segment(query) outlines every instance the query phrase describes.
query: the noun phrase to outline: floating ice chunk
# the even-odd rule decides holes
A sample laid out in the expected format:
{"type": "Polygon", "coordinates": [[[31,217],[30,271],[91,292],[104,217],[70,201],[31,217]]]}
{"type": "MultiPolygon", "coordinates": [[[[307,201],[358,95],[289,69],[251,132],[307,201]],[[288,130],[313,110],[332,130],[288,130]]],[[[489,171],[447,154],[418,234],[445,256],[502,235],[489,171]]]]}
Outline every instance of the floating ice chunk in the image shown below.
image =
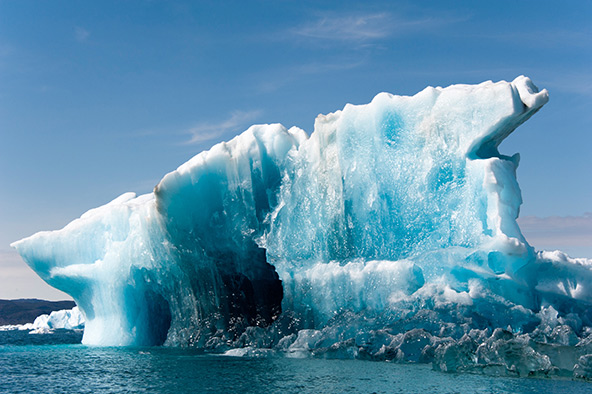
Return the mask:
{"type": "Polygon", "coordinates": [[[17,330],[27,330],[34,334],[42,334],[51,333],[57,329],[64,329],[68,330],[83,329],[85,324],[84,317],[78,307],[75,307],[70,310],[65,310],[53,311],[49,314],[42,314],[35,319],[33,323],[28,323],[20,325],[12,325],[0,326],[0,331],[17,330]]]}
{"type": "Polygon", "coordinates": [[[226,356],[237,357],[247,357],[254,358],[269,357],[275,354],[274,350],[268,349],[264,349],[252,347],[247,347],[243,348],[239,348],[231,349],[222,354],[226,356]]]}
{"type": "Polygon", "coordinates": [[[588,355],[581,356],[578,361],[574,368],[574,377],[587,379],[588,380],[592,379],[592,354],[586,354],[588,355]]]}
{"type": "Polygon", "coordinates": [[[77,306],[69,310],[52,311],[49,315],[42,315],[35,319],[33,325],[36,327],[42,327],[46,326],[51,329],[68,329],[68,330],[84,328],[84,317],[77,306]]]}

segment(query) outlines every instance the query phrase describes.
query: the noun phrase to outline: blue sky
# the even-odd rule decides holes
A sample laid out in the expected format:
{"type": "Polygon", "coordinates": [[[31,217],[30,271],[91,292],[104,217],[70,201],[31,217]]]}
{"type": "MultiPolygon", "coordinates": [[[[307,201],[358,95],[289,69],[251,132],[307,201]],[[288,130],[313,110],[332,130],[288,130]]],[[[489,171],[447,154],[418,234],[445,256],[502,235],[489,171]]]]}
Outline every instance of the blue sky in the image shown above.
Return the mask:
{"type": "Polygon", "coordinates": [[[501,146],[502,154],[520,153],[522,158],[518,174],[524,201],[521,214],[527,239],[538,248],[561,248],[578,257],[592,257],[592,214],[592,168],[592,1],[454,1],[326,1],[224,1],[175,2],[153,1],[0,1],[0,262],[0,298],[32,297],[65,298],[40,281],[7,244],[41,230],[59,229],[88,209],[101,205],[127,191],[148,193],[161,177],[200,151],[241,132],[253,123],[277,123],[300,126],[310,133],[316,115],[341,109],[346,103],[363,104],[382,91],[411,96],[425,87],[513,79],[522,73],[550,92],[550,102],[501,146]]]}

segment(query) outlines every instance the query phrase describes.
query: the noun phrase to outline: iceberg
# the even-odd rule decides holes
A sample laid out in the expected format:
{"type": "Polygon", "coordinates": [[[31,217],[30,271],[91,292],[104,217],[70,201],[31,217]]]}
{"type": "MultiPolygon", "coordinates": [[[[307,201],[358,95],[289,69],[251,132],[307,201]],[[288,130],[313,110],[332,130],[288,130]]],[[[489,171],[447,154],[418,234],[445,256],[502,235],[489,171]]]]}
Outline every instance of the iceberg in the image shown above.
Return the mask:
{"type": "Polygon", "coordinates": [[[76,330],[84,329],[84,318],[78,307],[73,308],[68,310],[53,311],[49,314],[43,314],[38,316],[33,323],[0,326],[0,331],[8,331],[13,330],[28,331],[32,334],[38,334],[53,333],[55,329],[76,330]]]}
{"type": "Polygon", "coordinates": [[[568,371],[587,377],[592,351],[592,260],[572,258],[560,252],[538,252],[525,240],[516,221],[522,201],[516,173],[520,157],[500,154],[499,144],[548,101],[548,92],[537,88],[528,77],[520,76],[513,81],[427,88],[411,97],[380,93],[367,105],[346,105],[343,110],[317,117],[312,135],[296,127],[288,129],[279,124],[254,125],[230,141],[219,143],[166,175],[150,194],[125,193],[106,205],[90,210],[59,231],[41,232],[12,244],[44,281],[74,297],[86,320],[83,343],[94,345],[152,345],[193,346],[230,355],[266,354],[270,351],[288,354],[433,363],[438,370],[491,371],[522,375],[568,371]]]}
{"type": "Polygon", "coordinates": [[[78,307],[75,307],[70,310],[65,310],[53,311],[48,315],[44,314],[37,317],[32,325],[33,325],[31,333],[42,333],[51,332],[57,329],[75,330],[84,328],[84,318],[78,307]]]}

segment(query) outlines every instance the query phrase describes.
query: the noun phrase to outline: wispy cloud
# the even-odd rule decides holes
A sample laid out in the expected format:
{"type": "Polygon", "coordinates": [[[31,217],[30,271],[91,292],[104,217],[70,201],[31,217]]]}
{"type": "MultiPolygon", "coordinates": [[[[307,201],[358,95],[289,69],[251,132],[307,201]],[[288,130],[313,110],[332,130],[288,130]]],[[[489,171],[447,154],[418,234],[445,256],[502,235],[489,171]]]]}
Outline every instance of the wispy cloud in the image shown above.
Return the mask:
{"type": "Polygon", "coordinates": [[[406,17],[385,12],[381,13],[340,13],[327,13],[319,16],[314,20],[288,30],[288,37],[300,39],[313,40],[317,42],[341,42],[351,44],[364,44],[411,32],[425,32],[446,25],[465,20],[468,17],[456,17],[442,16],[438,17],[430,16],[418,18],[406,17]]]}
{"type": "Polygon", "coordinates": [[[298,59],[291,65],[275,69],[255,78],[257,82],[255,89],[263,93],[275,91],[306,76],[339,72],[362,67],[372,62],[373,53],[388,47],[387,41],[410,34],[431,34],[442,31],[442,27],[470,19],[470,15],[459,15],[450,13],[437,15],[428,15],[423,11],[418,15],[412,16],[388,12],[348,11],[315,12],[309,19],[262,39],[287,42],[294,45],[299,45],[321,50],[315,61],[298,64],[298,59]]]}
{"type": "Polygon", "coordinates": [[[232,132],[235,133],[241,131],[258,117],[261,115],[262,111],[258,110],[254,110],[250,111],[233,111],[227,119],[217,122],[205,122],[199,123],[187,130],[186,133],[190,135],[190,139],[185,144],[194,144],[213,140],[224,136],[232,132]]]}
{"type": "MultiPolygon", "coordinates": [[[[518,222],[523,233],[529,242],[538,249],[559,249],[574,253],[592,253],[592,217],[592,213],[586,213],[581,216],[568,216],[562,217],[558,216],[546,217],[527,216],[519,218],[518,222]]],[[[573,256],[576,257],[592,257],[592,254],[589,256],[573,256]]]]}
{"type": "Polygon", "coordinates": [[[81,43],[86,42],[90,35],[90,32],[87,30],[81,27],[75,27],[74,32],[74,38],[75,38],[77,42],[81,43]]]}
{"type": "Polygon", "coordinates": [[[313,22],[291,29],[291,33],[297,36],[318,39],[344,41],[362,41],[378,39],[388,36],[390,32],[389,23],[389,15],[385,13],[379,13],[377,14],[355,15],[339,15],[323,16],[313,22]]]}

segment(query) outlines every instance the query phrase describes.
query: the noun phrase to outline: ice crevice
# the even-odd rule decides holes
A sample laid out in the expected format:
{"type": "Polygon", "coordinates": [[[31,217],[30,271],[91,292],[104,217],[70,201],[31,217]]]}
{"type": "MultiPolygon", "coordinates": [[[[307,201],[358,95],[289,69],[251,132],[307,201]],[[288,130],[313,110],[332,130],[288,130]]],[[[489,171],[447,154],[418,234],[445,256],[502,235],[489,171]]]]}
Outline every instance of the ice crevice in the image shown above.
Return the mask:
{"type": "Polygon", "coordinates": [[[411,97],[380,93],[367,105],[346,105],[343,110],[317,117],[312,135],[296,127],[288,129],[279,124],[255,125],[236,137],[199,154],[163,177],[152,193],[140,196],[128,192],[100,208],[92,209],[60,230],[38,233],[13,244],[27,263],[49,284],[72,295],[86,319],[83,343],[95,345],[147,345],[194,346],[208,351],[242,355],[284,354],[433,363],[442,370],[498,371],[510,374],[587,374],[592,347],[592,263],[586,259],[575,259],[560,253],[536,252],[523,236],[516,222],[522,200],[516,177],[519,156],[506,157],[498,153],[499,144],[549,100],[547,90],[539,91],[529,78],[520,75],[515,81],[427,88],[411,97]],[[568,347],[569,359],[557,357],[557,346],[568,347]]]}

